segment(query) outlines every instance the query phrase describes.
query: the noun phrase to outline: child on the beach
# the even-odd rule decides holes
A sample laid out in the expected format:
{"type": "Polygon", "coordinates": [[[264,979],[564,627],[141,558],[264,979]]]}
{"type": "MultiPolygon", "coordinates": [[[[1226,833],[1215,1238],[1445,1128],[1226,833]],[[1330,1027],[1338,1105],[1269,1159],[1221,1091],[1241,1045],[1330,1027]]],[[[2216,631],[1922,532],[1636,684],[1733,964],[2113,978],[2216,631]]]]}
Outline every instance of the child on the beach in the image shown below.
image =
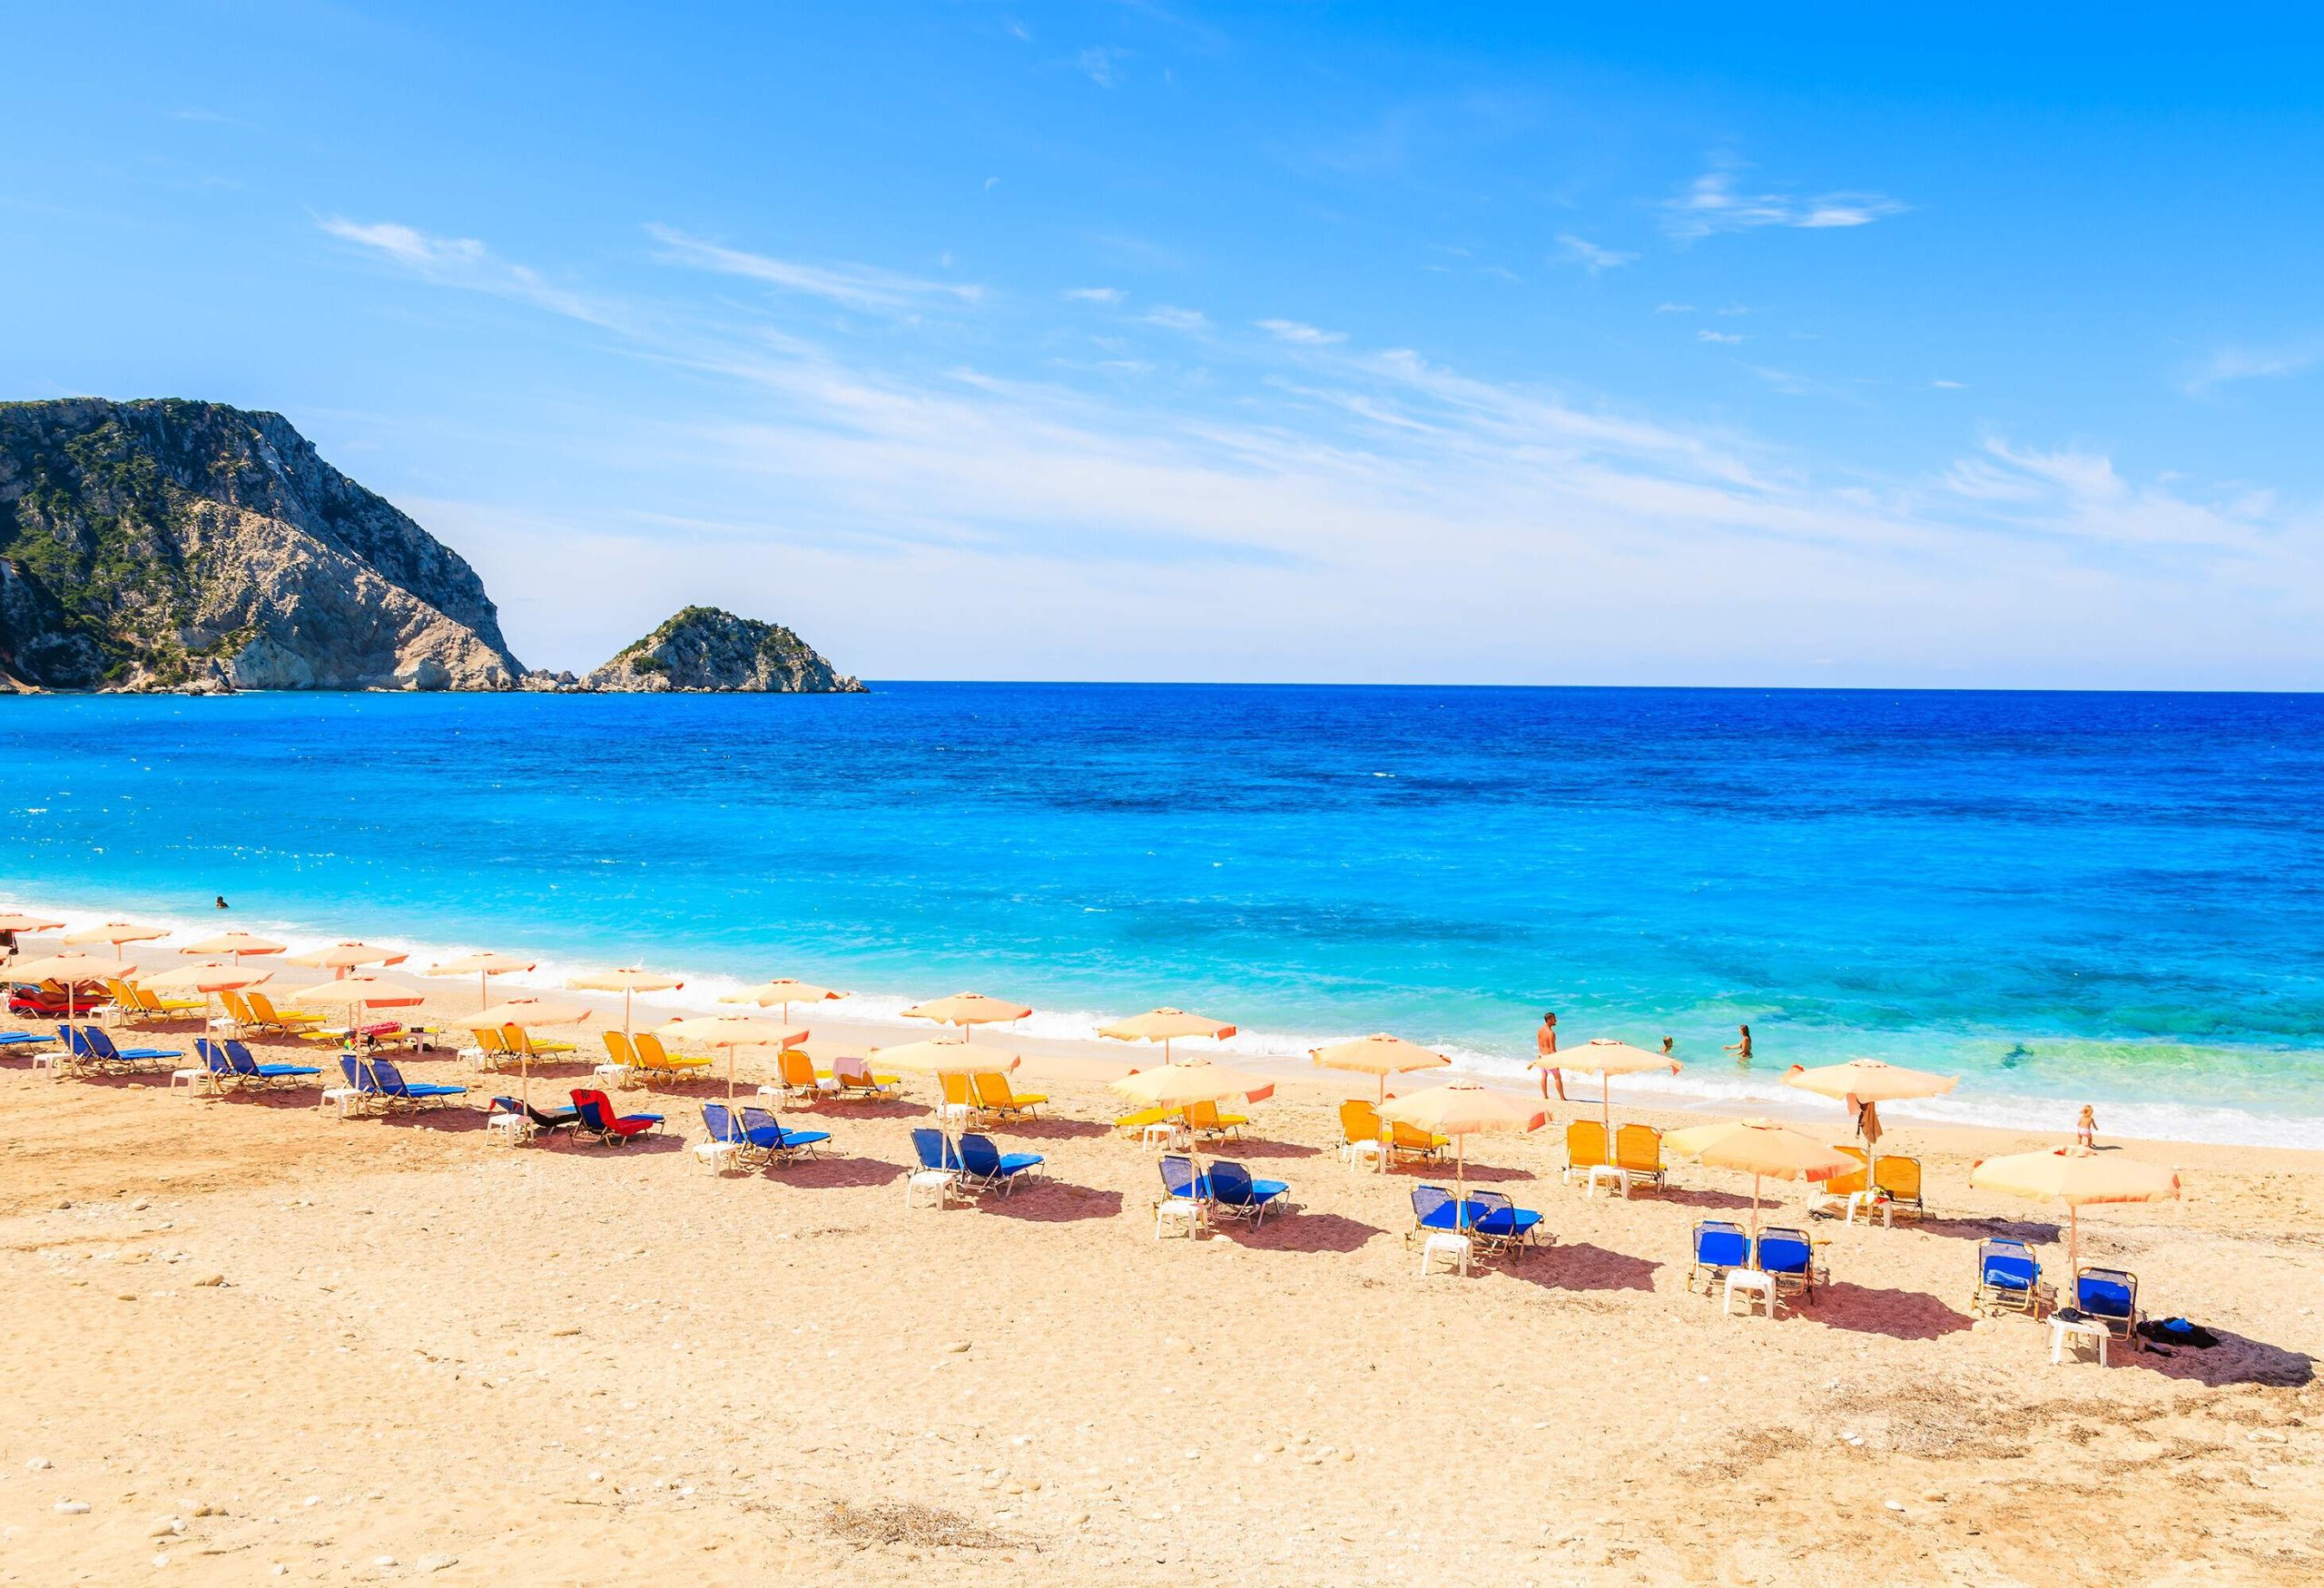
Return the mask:
{"type": "Polygon", "coordinates": [[[2078,1145],[2086,1148],[2094,1148],[2095,1119],[2093,1106],[2086,1104],[2082,1107],[2077,1122],[2076,1129],[2078,1145]]]}

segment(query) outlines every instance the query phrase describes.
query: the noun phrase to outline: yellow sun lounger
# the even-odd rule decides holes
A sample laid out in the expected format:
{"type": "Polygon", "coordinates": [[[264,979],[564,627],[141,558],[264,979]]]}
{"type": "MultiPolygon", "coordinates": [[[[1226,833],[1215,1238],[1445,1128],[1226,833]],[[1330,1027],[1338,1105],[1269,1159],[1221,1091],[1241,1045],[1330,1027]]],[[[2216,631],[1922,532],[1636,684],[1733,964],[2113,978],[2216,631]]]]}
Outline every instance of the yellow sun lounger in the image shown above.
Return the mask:
{"type": "Polygon", "coordinates": [[[256,1024],[286,1032],[292,1032],[309,1029],[327,1022],[324,1015],[300,1011],[285,1014],[278,1011],[267,994],[251,990],[242,995],[256,1024]]]}
{"type": "Polygon", "coordinates": [[[1450,1144],[1450,1139],[1401,1122],[1390,1127],[1379,1116],[1374,1102],[1363,1100],[1348,1100],[1341,1104],[1340,1116],[1344,1142],[1372,1141],[1384,1142],[1392,1156],[1433,1159],[1450,1144]]]}
{"type": "Polygon", "coordinates": [[[1183,1111],[1187,1126],[1198,1138],[1217,1138],[1239,1134],[1239,1129],[1249,1122],[1247,1116],[1221,1112],[1215,1102],[1205,1101],[1187,1105],[1183,1111]]]}
{"type": "Polygon", "coordinates": [[[507,1048],[511,1054],[537,1059],[555,1055],[576,1053],[578,1050],[574,1043],[535,1041],[525,1028],[512,1023],[502,1027],[502,1036],[507,1048]]]}
{"type": "Polygon", "coordinates": [[[1177,1110],[1165,1107],[1152,1107],[1118,1117],[1113,1123],[1116,1129],[1127,1132],[1141,1131],[1147,1127],[1167,1122],[1177,1110]]]}
{"type": "Polygon", "coordinates": [[[1039,1106],[1049,1100],[1047,1094],[1014,1092],[1006,1075],[1000,1072],[979,1072],[970,1077],[975,1107],[979,1112],[996,1118],[1029,1118],[1039,1106]]]}
{"type": "Polygon", "coordinates": [[[687,1080],[713,1067],[714,1061],[707,1057],[669,1054],[658,1038],[650,1032],[637,1032],[630,1038],[635,1060],[632,1073],[650,1087],[655,1080],[687,1080]]]}
{"type": "Polygon", "coordinates": [[[1628,1187],[1647,1183],[1660,1190],[1665,1182],[1661,1132],[1643,1124],[1631,1123],[1618,1127],[1615,1139],[1615,1166],[1626,1174],[1628,1187]]]}

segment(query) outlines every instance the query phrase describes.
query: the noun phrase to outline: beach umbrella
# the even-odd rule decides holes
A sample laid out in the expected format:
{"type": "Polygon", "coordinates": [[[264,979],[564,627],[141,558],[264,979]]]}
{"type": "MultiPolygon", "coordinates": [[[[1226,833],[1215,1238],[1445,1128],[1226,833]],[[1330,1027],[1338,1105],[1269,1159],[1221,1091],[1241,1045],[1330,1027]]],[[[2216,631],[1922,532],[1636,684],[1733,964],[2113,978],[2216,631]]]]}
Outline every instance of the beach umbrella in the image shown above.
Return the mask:
{"type": "Polygon", "coordinates": [[[348,1026],[359,1045],[363,1041],[364,1014],[374,1009],[418,1007],[424,1001],[424,993],[401,983],[367,974],[342,974],[339,979],[301,989],[291,996],[291,1001],[301,1007],[320,1011],[334,1010],[353,1011],[348,1026]]]}
{"type": "Polygon", "coordinates": [[[632,1027],[632,1002],[635,992],[675,990],[684,985],[682,980],[633,967],[590,973],[569,979],[567,986],[575,990],[619,991],[624,993],[625,1004],[623,1031],[626,1039],[632,1027]]]}
{"type": "Polygon", "coordinates": [[[839,1000],[853,996],[851,992],[830,989],[789,978],[777,978],[733,993],[721,995],[718,1001],[724,1003],[754,1004],[760,1007],[781,1006],[781,1019],[787,1024],[789,1005],[797,1002],[816,1002],[839,1000]]]}
{"type": "Polygon", "coordinates": [[[489,1003],[488,978],[498,974],[534,971],[537,962],[489,951],[481,951],[433,965],[427,973],[432,976],[476,974],[479,977],[479,1009],[489,1003]]]}
{"type": "Polygon", "coordinates": [[[1614,1039],[1595,1038],[1576,1048],[1533,1059],[1529,1067],[1543,1070],[1571,1070],[1585,1073],[1599,1073],[1601,1080],[1601,1125],[1611,1150],[1610,1077],[1666,1070],[1674,1075],[1683,1067],[1672,1055],[1643,1050],[1614,1039]]]}
{"type": "MultiPolygon", "coordinates": [[[[1022,1058],[990,1044],[979,1050],[963,1040],[927,1040],[873,1049],[868,1058],[877,1066],[933,1078],[1016,1070],[1022,1058]]],[[[952,1139],[951,1125],[940,1091],[937,1117],[949,1149],[952,1139]]]]}
{"type": "Polygon", "coordinates": [[[123,957],[121,946],[129,942],[153,941],[168,935],[170,928],[148,926],[126,922],[108,922],[102,924],[80,928],[64,933],[60,941],[74,945],[103,942],[114,945],[117,962],[123,957]]]}
{"type": "MultiPolygon", "coordinates": [[[[1196,1060],[1183,1065],[1174,1063],[1133,1072],[1108,1084],[1110,1089],[1137,1104],[1179,1111],[1197,1103],[1216,1103],[1238,1099],[1255,1103],[1272,1097],[1276,1084],[1273,1079],[1203,1060],[1196,1060]]],[[[1201,1177],[1198,1139],[1188,1129],[1188,1157],[1197,1185],[1201,1177]]]]}
{"type": "Polygon", "coordinates": [[[1856,1121],[1856,1130],[1866,1145],[1866,1189],[1876,1187],[1877,1142],[1880,1131],[1876,1105],[1880,1102],[1936,1096],[1953,1091],[1958,1078],[1893,1065],[1874,1059],[1853,1059],[1843,1063],[1810,1069],[1794,1064],[1782,1078],[1784,1085],[1845,1101],[1856,1121]]]}
{"type": "MultiPolygon", "coordinates": [[[[537,1028],[581,1023],[595,1012],[584,1005],[548,999],[524,997],[487,1005],[461,1022],[473,1031],[515,1025],[528,1031],[537,1028]]],[[[529,1108],[529,1048],[520,1053],[520,1100],[529,1108]]]]}
{"type": "Polygon", "coordinates": [[[112,978],[119,973],[120,964],[74,951],[12,965],[7,973],[11,980],[34,982],[55,981],[64,986],[68,995],[68,1022],[77,1019],[77,990],[82,985],[112,978]]]}
{"type": "Polygon", "coordinates": [[[735,1051],[742,1046],[787,1048],[806,1041],[811,1033],[805,1029],[791,1031],[780,1025],[747,1017],[724,1016],[717,1017],[681,1017],[657,1027],[656,1035],[726,1050],[729,1102],[734,1099],[735,1051]]]}
{"type": "Polygon", "coordinates": [[[2069,1274],[2078,1274],[2078,1211],[2084,1205],[2166,1201],[2179,1197],[2181,1184],[2175,1171],[2110,1153],[2103,1156],[2079,1145],[1982,1159],[1973,1166],[1969,1179],[1972,1187],[2065,1206],[2069,1215],[2069,1274]]]}
{"type": "Polygon", "coordinates": [[[1378,1078],[1378,1100],[1385,1103],[1385,1081],[1387,1075],[1449,1066],[1452,1060],[1444,1055],[1387,1033],[1376,1033],[1311,1050],[1311,1060],[1318,1066],[1374,1074],[1378,1078]]]}
{"type": "Polygon", "coordinates": [[[904,1017],[925,1020],[963,1027],[963,1041],[967,1041],[970,1028],[977,1024],[1012,1021],[1030,1015],[1030,1008],[974,992],[964,992],[915,1005],[901,1011],[904,1017]]]}
{"type": "Polygon", "coordinates": [[[1452,1138],[1456,1145],[1456,1202],[1462,1228],[1466,1228],[1465,1179],[1465,1139],[1470,1133],[1527,1133],[1547,1123],[1550,1114],[1541,1100],[1517,1091],[1466,1082],[1453,1082],[1423,1089],[1381,1103],[1381,1118],[1452,1138]]]}
{"type": "Polygon", "coordinates": [[[180,948],[180,953],[191,955],[231,955],[238,963],[244,956],[262,956],[284,952],[285,945],[241,931],[230,931],[180,948]]]}
{"type": "MultiPolygon", "coordinates": [[[[37,933],[60,929],[63,922],[47,918],[18,912],[0,912],[0,931],[17,935],[37,933]]],[[[12,956],[18,952],[16,947],[12,945],[9,952],[12,956]]]]}
{"type": "Polygon", "coordinates": [[[289,956],[287,962],[302,966],[332,969],[335,979],[346,977],[350,971],[367,965],[389,966],[403,962],[409,956],[404,952],[350,941],[289,956]]]}
{"type": "Polygon", "coordinates": [[[1711,1167],[1753,1176],[1751,1234],[1755,1267],[1762,1179],[1823,1181],[1856,1168],[1856,1160],[1811,1136],[1768,1119],[1757,1119],[1687,1128],[1664,1135],[1664,1147],[1711,1167]]]}
{"type": "Polygon", "coordinates": [[[1098,1036],[1117,1041],[1151,1042],[1158,1041],[1163,1044],[1166,1065],[1173,1061],[1169,1044],[1176,1040],[1202,1037],[1221,1040],[1236,1034],[1235,1025],[1166,1006],[1098,1029],[1098,1036]]]}
{"type": "Polygon", "coordinates": [[[183,966],[137,978],[139,986],[158,992],[184,991],[200,992],[205,1000],[205,1018],[208,1014],[208,1001],[219,992],[240,990],[270,980],[271,971],[247,968],[235,962],[215,960],[183,966]]]}

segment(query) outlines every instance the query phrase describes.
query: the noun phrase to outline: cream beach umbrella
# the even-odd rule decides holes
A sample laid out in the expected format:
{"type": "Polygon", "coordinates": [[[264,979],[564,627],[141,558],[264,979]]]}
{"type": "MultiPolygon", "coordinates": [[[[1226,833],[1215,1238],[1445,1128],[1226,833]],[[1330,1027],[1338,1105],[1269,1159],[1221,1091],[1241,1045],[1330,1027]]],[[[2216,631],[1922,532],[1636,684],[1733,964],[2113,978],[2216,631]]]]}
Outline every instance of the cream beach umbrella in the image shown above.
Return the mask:
{"type": "Polygon", "coordinates": [[[721,995],[718,1001],[723,1003],[753,1004],[763,1008],[780,1006],[782,1021],[787,1025],[792,1003],[809,1003],[841,1000],[852,996],[852,992],[830,989],[791,978],[777,978],[733,993],[721,995]]]}
{"type": "Polygon", "coordinates": [[[409,956],[404,952],[352,941],[349,941],[289,956],[287,962],[307,967],[330,969],[335,979],[346,977],[351,970],[369,965],[389,966],[403,962],[409,956]]]}
{"type": "Polygon", "coordinates": [[[632,1030],[633,998],[635,992],[675,990],[684,987],[683,980],[635,967],[628,967],[591,973],[568,979],[567,987],[576,990],[623,991],[625,1001],[623,1030],[625,1038],[632,1030]]]}
{"type": "Polygon", "coordinates": [[[1387,1075],[1449,1066],[1452,1061],[1448,1057],[1399,1037],[1378,1033],[1311,1050],[1311,1061],[1317,1066],[1373,1074],[1378,1078],[1378,1100],[1385,1103],[1385,1081],[1387,1075]]]}
{"type": "Polygon", "coordinates": [[[123,922],[109,922],[101,924],[79,928],[64,933],[59,941],[71,945],[109,943],[115,948],[116,962],[123,957],[122,945],[131,942],[153,941],[167,936],[171,929],[123,922]]]}
{"type": "Polygon", "coordinates": [[[2069,1273],[2078,1275],[2078,1214],[2081,1207],[2098,1204],[2154,1202],[2177,1198],[2182,1189],[2177,1172],[2112,1153],[2102,1155],[2086,1147],[2068,1146],[2043,1151],[1995,1157],[1974,1163],[1970,1173],[1971,1187],[2065,1206],[2069,1215],[2069,1273]]]}
{"type": "MultiPolygon", "coordinates": [[[[1131,1073],[1109,1083],[1109,1089],[1136,1103],[1179,1111],[1198,1103],[1216,1103],[1237,1099],[1252,1102],[1265,1101],[1274,1094],[1276,1083],[1270,1078],[1198,1059],[1184,1064],[1171,1063],[1131,1073]]],[[[1188,1156],[1196,1184],[1202,1176],[1198,1139],[1190,1129],[1188,1132],[1188,1156]]]]}
{"type": "Polygon", "coordinates": [[[1452,1139],[1456,1147],[1456,1201],[1462,1228],[1466,1228],[1465,1178],[1465,1139],[1468,1134],[1485,1133],[1522,1134],[1547,1124],[1550,1112],[1541,1100],[1517,1091],[1466,1082],[1453,1082],[1423,1089],[1383,1102],[1378,1110],[1384,1121],[1404,1124],[1452,1139]]]}
{"type": "MultiPolygon", "coordinates": [[[[578,1024],[589,1020],[595,1012],[583,1004],[547,998],[520,997],[481,1007],[478,1012],[459,1022],[473,1031],[501,1029],[512,1024],[527,1031],[553,1026],[578,1024]]],[[[520,1100],[529,1110],[529,1070],[530,1047],[520,1052],[520,1100]]]]}
{"type": "Polygon", "coordinates": [[[342,974],[340,978],[299,990],[290,1000],[296,1005],[310,1010],[352,1011],[347,1026],[359,1046],[363,1042],[364,1015],[371,1010],[417,1007],[424,1001],[425,994],[402,983],[367,974],[342,974]]]}
{"type": "Polygon", "coordinates": [[[1121,1041],[1159,1042],[1163,1045],[1165,1064],[1172,1063],[1171,1044],[1174,1041],[1194,1038],[1224,1039],[1236,1034],[1236,1025],[1172,1008],[1163,1007],[1098,1029],[1100,1037],[1121,1041]]]}
{"type": "Polygon", "coordinates": [[[180,948],[179,952],[189,955],[229,955],[237,962],[245,957],[259,957],[285,952],[286,945],[270,941],[243,931],[230,931],[180,948]]]}
{"type": "MultiPolygon", "coordinates": [[[[990,1044],[980,1049],[962,1040],[928,1040],[873,1049],[868,1058],[876,1066],[933,1078],[1015,1070],[1020,1062],[1020,1057],[990,1044]]],[[[936,1114],[950,1153],[952,1140],[950,1120],[940,1091],[936,1114]]]]}
{"type": "MultiPolygon", "coordinates": [[[[64,923],[49,918],[19,912],[0,912],[0,931],[17,936],[44,932],[60,929],[64,923]]],[[[13,944],[8,951],[11,958],[18,952],[18,947],[13,944]]]]}
{"type": "Polygon", "coordinates": [[[727,1058],[728,1099],[731,1103],[735,1089],[735,1051],[742,1047],[789,1048],[806,1041],[811,1033],[807,1029],[789,1030],[781,1025],[747,1017],[724,1016],[720,1017],[684,1017],[673,1020],[655,1029],[658,1036],[725,1050],[727,1058]]]}
{"type": "Polygon", "coordinates": [[[208,1014],[208,1001],[219,992],[238,991],[270,980],[272,971],[242,966],[238,961],[211,961],[182,966],[137,978],[139,987],[157,992],[191,991],[202,993],[205,1001],[205,1018],[208,1014]]]}
{"type": "Polygon", "coordinates": [[[1791,1180],[1822,1181],[1855,1169],[1856,1160],[1813,1137],[1774,1121],[1756,1119],[1694,1127],[1668,1133],[1662,1140],[1665,1148],[1709,1166],[1752,1175],[1751,1249],[1755,1267],[1762,1179],[1769,1178],[1791,1180]]]}
{"type": "Polygon", "coordinates": [[[1783,1084],[1845,1102],[1855,1119],[1857,1132],[1866,1144],[1866,1189],[1876,1188],[1879,1124],[1874,1105],[1881,1102],[1943,1095],[1953,1091],[1959,1078],[1887,1064],[1882,1060],[1858,1058],[1843,1063],[1810,1069],[1794,1064],[1782,1078],[1783,1084]]]}
{"type": "Polygon", "coordinates": [[[918,1004],[901,1011],[904,1017],[963,1027],[963,1041],[969,1037],[969,1028],[978,1024],[1015,1021],[1031,1014],[1031,1008],[974,992],[964,992],[918,1004]]]}
{"type": "Polygon", "coordinates": [[[77,991],[81,986],[117,976],[122,969],[118,962],[110,962],[75,951],[13,964],[6,972],[10,980],[34,982],[54,981],[66,988],[68,998],[68,1022],[78,1018],[77,991]]]}
{"type": "Polygon", "coordinates": [[[1575,1048],[1534,1059],[1528,1067],[1542,1070],[1571,1070],[1601,1076],[1601,1124],[1610,1150],[1611,1142],[1610,1077],[1664,1070],[1676,1074],[1683,1066],[1671,1055],[1646,1050],[1614,1039],[1595,1038],[1575,1048]]]}
{"type": "Polygon", "coordinates": [[[432,965],[427,973],[431,976],[447,976],[475,974],[478,976],[480,1011],[490,1003],[488,979],[498,974],[532,972],[537,966],[537,962],[490,951],[480,951],[432,965]]]}

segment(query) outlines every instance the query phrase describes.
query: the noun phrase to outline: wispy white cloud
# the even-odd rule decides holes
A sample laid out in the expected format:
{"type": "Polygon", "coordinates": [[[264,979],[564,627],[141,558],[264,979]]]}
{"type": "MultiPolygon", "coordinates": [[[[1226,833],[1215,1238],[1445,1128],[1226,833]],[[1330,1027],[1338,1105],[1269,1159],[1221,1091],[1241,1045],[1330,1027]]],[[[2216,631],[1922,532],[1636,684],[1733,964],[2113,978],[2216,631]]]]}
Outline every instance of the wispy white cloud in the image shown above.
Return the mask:
{"type": "Polygon", "coordinates": [[[1606,270],[1635,262],[1640,256],[1634,252],[1620,252],[1605,247],[1575,234],[1567,233],[1558,236],[1559,251],[1549,262],[1578,264],[1593,275],[1606,270]]]}
{"type": "Polygon", "coordinates": [[[1075,59],[1076,67],[1099,86],[1110,89],[1118,86],[1121,78],[1120,66],[1132,52],[1114,46],[1095,46],[1079,51],[1075,59]]]}
{"type": "Polygon", "coordinates": [[[619,317],[609,301],[550,282],[532,268],[498,259],[480,240],[434,235],[397,222],[359,222],[336,215],[317,217],[317,224],[324,232],[431,281],[529,302],[564,316],[602,326],[618,327],[619,317]]]}
{"type": "Polygon", "coordinates": [[[1118,305],[1124,301],[1126,295],[1122,289],[1108,286],[1070,289],[1065,291],[1063,297],[1071,300],[1109,305],[1118,305]]]}
{"type": "Polygon", "coordinates": [[[1905,212],[1910,206],[1892,198],[1871,192],[1831,192],[1810,198],[1777,192],[1746,192],[1738,190],[1735,167],[1721,164],[1705,173],[1660,205],[1664,231],[1677,240],[1692,241],[1718,233],[1771,227],[1817,230],[1861,226],[1905,212]]]}
{"type": "Polygon", "coordinates": [[[1697,330],[1697,339],[1705,342],[1729,345],[1739,344],[1746,340],[1744,333],[1717,331],[1707,328],[1697,330]]]}
{"type": "Polygon", "coordinates": [[[2223,347],[2211,353],[2183,382],[2183,390],[2191,396],[2208,396],[2223,385],[2249,380],[2280,378],[2304,373],[2324,363],[2324,338],[2314,338],[2273,347],[2240,345],[2223,347]]]}
{"type": "Polygon", "coordinates": [[[1695,306],[1690,304],[1665,301],[1656,305],[1656,313],[1695,313],[1695,306]]]}
{"type": "Polygon", "coordinates": [[[826,300],[852,309],[896,315],[912,314],[938,306],[972,306],[986,296],[981,285],[919,279],[880,268],[857,264],[811,264],[731,248],[702,240],[665,225],[652,224],[645,229],[663,247],[662,256],[666,261],[747,279],[826,300]]]}
{"type": "Polygon", "coordinates": [[[1345,341],[1347,333],[1323,330],[1304,322],[1282,319],[1265,319],[1254,323],[1279,340],[1310,346],[1325,346],[1345,341]]]}
{"type": "Polygon", "coordinates": [[[1147,322],[1167,329],[1188,332],[1200,331],[1208,328],[1210,321],[1201,311],[1167,305],[1160,305],[1149,311],[1142,317],[1147,322]]]}
{"type": "Polygon", "coordinates": [[[1950,390],[1965,389],[1965,383],[1960,381],[1944,379],[1936,379],[1930,383],[1934,389],[1950,390]]]}

